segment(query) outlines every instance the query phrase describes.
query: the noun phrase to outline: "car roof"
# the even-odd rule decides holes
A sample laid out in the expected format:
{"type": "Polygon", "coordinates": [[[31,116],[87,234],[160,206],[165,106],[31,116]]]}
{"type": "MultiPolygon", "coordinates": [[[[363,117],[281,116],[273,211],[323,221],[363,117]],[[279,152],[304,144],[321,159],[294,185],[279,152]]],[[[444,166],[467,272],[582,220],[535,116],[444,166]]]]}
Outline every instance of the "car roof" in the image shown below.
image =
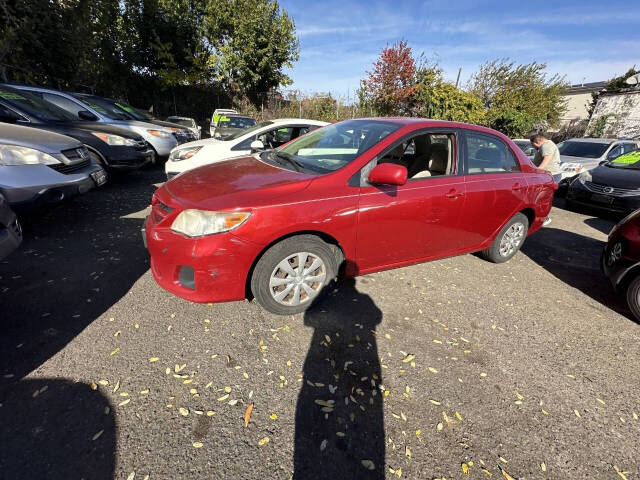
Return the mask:
{"type": "Polygon", "coordinates": [[[177,119],[184,120],[192,120],[194,119],[190,117],[176,116],[168,116],[167,118],[177,119]]]}
{"type": "Polygon", "coordinates": [[[565,140],[568,141],[587,143],[612,143],[616,141],[621,141],[617,139],[607,138],[573,138],[565,140]]]}

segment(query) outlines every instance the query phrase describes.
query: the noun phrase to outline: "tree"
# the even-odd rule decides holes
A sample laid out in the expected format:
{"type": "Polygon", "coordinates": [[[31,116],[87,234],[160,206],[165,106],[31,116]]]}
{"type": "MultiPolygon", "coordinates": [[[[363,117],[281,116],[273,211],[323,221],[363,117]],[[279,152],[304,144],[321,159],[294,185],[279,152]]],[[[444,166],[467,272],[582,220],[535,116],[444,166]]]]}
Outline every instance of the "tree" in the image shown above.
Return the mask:
{"type": "Polygon", "coordinates": [[[486,110],[487,124],[493,128],[500,129],[508,136],[522,136],[527,134],[535,124],[544,122],[550,126],[557,126],[566,106],[562,97],[568,86],[562,77],[555,75],[548,77],[545,64],[536,62],[521,65],[505,60],[496,60],[482,64],[478,71],[472,75],[467,87],[468,91],[480,98],[486,110]]]}
{"type": "MultiPolygon", "coordinates": [[[[633,75],[640,73],[640,69],[636,70],[634,66],[628,70],[625,74],[613,78],[607,82],[603,90],[605,90],[608,92],[617,92],[626,89],[631,87],[625,82],[627,78],[631,77],[633,75]]],[[[592,99],[590,104],[588,110],[589,117],[591,117],[600,96],[600,92],[593,92],[591,95],[592,99]]]]}
{"type": "Polygon", "coordinates": [[[411,113],[411,101],[413,97],[416,68],[411,49],[404,40],[383,49],[373,67],[372,72],[366,72],[366,77],[362,82],[361,107],[368,103],[378,115],[405,115],[411,113]]]}
{"type": "Polygon", "coordinates": [[[414,113],[422,117],[477,124],[483,123],[485,115],[483,105],[479,98],[472,94],[456,88],[452,83],[445,81],[442,77],[442,71],[437,64],[424,63],[417,70],[414,88],[414,113]]]}
{"type": "Polygon", "coordinates": [[[281,85],[291,85],[291,80],[284,72],[284,67],[290,67],[299,57],[299,43],[295,35],[295,24],[286,11],[280,9],[278,2],[274,0],[209,0],[204,25],[204,35],[207,43],[211,45],[219,60],[218,79],[227,85],[233,92],[247,95],[254,103],[258,103],[267,93],[281,85]]]}

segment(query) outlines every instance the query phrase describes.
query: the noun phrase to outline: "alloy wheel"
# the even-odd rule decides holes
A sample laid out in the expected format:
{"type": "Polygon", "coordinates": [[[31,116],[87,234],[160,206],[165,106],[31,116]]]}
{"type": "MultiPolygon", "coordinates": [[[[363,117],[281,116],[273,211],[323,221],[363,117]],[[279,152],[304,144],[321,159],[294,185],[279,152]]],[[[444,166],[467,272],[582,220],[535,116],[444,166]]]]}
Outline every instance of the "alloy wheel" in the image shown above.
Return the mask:
{"type": "Polygon", "coordinates": [[[500,242],[499,253],[502,257],[509,257],[517,250],[523,240],[525,228],[521,222],[516,222],[510,226],[504,234],[500,242]]]}
{"type": "Polygon", "coordinates": [[[297,306],[301,304],[310,302],[318,295],[324,284],[327,274],[327,269],[323,260],[317,255],[307,252],[298,252],[290,255],[278,263],[272,272],[269,281],[269,290],[274,300],[284,306],[297,306]]]}

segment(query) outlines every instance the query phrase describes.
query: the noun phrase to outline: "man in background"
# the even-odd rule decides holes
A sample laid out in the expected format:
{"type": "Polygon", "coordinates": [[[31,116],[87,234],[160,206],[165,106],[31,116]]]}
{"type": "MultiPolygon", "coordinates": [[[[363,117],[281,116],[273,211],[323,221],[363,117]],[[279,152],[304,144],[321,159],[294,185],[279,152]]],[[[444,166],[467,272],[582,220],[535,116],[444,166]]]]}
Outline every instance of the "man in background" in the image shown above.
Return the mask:
{"type": "Polygon", "coordinates": [[[561,180],[560,158],[560,154],[558,149],[554,142],[546,138],[544,134],[537,133],[530,136],[530,141],[532,145],[537,151],[533,159],[533,163],[540,168],[548,171],[553,177],[556,184],[561,180]]]}

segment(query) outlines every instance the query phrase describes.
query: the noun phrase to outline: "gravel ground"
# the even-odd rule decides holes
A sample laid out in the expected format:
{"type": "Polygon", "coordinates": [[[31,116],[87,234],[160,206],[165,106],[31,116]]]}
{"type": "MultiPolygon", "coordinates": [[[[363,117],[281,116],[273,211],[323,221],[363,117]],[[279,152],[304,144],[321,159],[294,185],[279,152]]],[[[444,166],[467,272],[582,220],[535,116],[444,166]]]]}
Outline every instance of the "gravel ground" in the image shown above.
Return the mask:
{"type": "Polygon", "coordinates": [[[432,478],[601,479],[640,479],[637,439],[640,434],[640,394],[637,389],[640,328],[599,271],[599,255],[613,222],[563,209],[561,199],[552,212],[553,224],[529,238],[522,251],[506,264],[493,266],[472,254],[366,276],[343,283],[312,311],[293,317],[275,317],[249,302],[208,305],[191,304],[165,292],[154,283],[139,231],[160,172],[149,170],[129,175],[67,203],[24,219],[25,239],[21,249],[0,263],[0,426],[0,479],[217,479],[432,478]]]}

